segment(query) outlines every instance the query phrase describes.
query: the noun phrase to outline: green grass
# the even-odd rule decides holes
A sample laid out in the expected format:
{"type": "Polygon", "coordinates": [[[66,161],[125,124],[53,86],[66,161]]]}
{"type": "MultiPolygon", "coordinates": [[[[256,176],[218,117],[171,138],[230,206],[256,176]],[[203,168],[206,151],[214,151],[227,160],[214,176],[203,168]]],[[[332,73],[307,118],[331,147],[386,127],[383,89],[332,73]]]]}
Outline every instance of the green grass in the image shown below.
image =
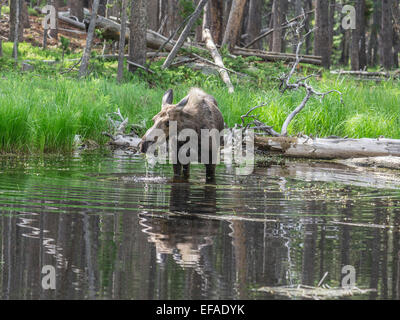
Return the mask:
{"type": "MultiPolygon", "coordinates": [[[[233,95],[228,94],[225,86],[218,77],[201,75],[190,69],[182,67],[171,71],[161,71],[158,63],[152,66],[159,73],[149,78],[143,74],[127,78],[124,84],[117,84],[114,79],[115,63],[100,63],[93,67],[100,69],[106,65],[108,69],[105,74],[94,74],[88,79],[78,81],[72,73],[61,77],[57,68],[52,71],[41,69],[26,73],[11,71],[14,63],[6,56],[11,54],[10,47],[5,45],[5,58],[0,58],[0,153],[14,153],[69,152],[74,149],[74,136],[79,135],[84,139],[91,139],[103,146],[107,140],[101,133],[108,129],[106,115],[118,109],[134,123],[145,122],[147,127],[152,126],[151,118],[160,110],[163,93],[170,87],[175,90],[175,101],[180,101],[192,86],[199,86],[215,97],[218,102],[226,123],[230,126],[241,122],[240,116],[246,113],[248,109],[268,100],[269,105],[256,111],[261,120],[279,130],[288,114],[300,103],[304,96],[303,90],[280,93],[276,81],[260,79],[269,75],[271,79],[282,71],[283,65],[266,64],[267,74],[259,74],[255,81],[241,81],[239,85],[233,76],[236,91],[233,95]]],[[[372,82],[360,82],[324,74],[322,80],[312,80],[316,89],[321,91],[336,89],[343,93],[344,104],[340,104],[340,97],[336,94],[328,95],[322,102],[316,98],[312,98],[306,107],[289,126],[289,134],[302,133],[322,137],[332,135],[355,137],[377,137],[400,138],[400,81],[386,81],[379,84],[372,82]]],[[[58,59],[60,51],[44,52],[40,49],[21,44],[20,49],[21,59],[58,59]]]]}

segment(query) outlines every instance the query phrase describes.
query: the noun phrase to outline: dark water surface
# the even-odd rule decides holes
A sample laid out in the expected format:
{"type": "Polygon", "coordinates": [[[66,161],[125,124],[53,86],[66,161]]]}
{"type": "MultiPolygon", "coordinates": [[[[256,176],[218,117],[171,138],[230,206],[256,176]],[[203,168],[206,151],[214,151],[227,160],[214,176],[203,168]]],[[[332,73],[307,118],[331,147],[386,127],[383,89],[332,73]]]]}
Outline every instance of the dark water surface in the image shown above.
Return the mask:
{"type": "Polygon", "coordinates": [[[353,298],[376,299],[400,299],[400,199],[399,182],[389,174],[382,175],[339,165],[299,163],[256,169],[252,176],[234,176],[222,164],[218,169],[215,185],[205,183],[203,166],[193,166],[190,183],[172,183],[170,179],[172,168],[168,166],[147,167],[142,156],[86,154],[73,157],[38,157],[30,158],[0,157],[0,299],[275,299],[280,297],[253,291],[260,287],[299,284],[316,286],[327,271],[325,283],[333,287],[340,286],[342,266],[351,265],[356,269],[356,286],[362,288],[376,288],[376,292],[353,298]],[[42,268],[45,264],[56,267],[56,290],[42,289],[42,268]]]}

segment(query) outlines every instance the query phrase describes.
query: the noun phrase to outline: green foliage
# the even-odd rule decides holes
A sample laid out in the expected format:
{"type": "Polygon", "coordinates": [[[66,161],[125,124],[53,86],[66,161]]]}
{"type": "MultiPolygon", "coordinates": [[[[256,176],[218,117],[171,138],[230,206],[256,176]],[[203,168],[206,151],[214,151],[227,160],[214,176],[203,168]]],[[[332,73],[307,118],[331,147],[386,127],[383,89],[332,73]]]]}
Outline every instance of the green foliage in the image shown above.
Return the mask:
{"type": "Polygon", "coordinates": [[[1,10],[1,14],[9,14],[10,12],[10,7],[8,6],[2,6],[1,10]]]}
{"type": "MultiPolygon", "coordinates": [[[[61,60],[61,53],[59,49],[44,51],[24,43],[20,44],[20,59],[29,61],[36,69],[32,72],[21,73],[15,71],[14,62],[11,58],[12,43],[6,42],[4,46],[4,57],[0,58],[0,152],[67,152],[72,151],[75,135],[95,141],[101,145],[108,140],[101,134],[108,129],[106,115],[119,109],[133,123],[144,123],[150,128],[152,117],[159,111],[162,97],[166,89],[173,88],[175,92],[175,102],[183,98],[192,86],[200,87],[215,97],[224,116],[225,121],[230,127],[241,122],[241,116],[254,106],[267,102],[266,106],[253,112],[264,122],[279,131],[284,121],[291,111],[298,106],[304,97],[304,90],[280,92],[278,77],[287,70],[287,65],[280,63],[265,63],[256,58],[233,58],[222,48],[224,62],[227,67],[249,76],[230,74],[235,88],[235,94],[229,94],[219,75],[207,75],[186,66],[173,67],[167,70],[162,69],[162,59],[151,64],[150,68],[155,74],[139,69],[134,74],[125,72],[123,85],[115,81],[117,61],[92,59],[89,67],[90,75],[84,80],[77,81],[77,70],[60,76],[60,72],[77,62],[67,60],[81,57],[80,53],[66,53],[65,65],[58,64],[49,66],[41,60],[61,60]]],[[[318,136],[380,137],[400,138],[400,115],[397,108],[400,97],[400,82],[392,80],[380,83],[355,81],[348,78],[338,78],[327,73],[320,80],[309,80],[317,91],[339,90],[343,93],[344,105],[337,94],[331,94],[322,101],[316,98],[311,99],[304,110],[296,117],[289,127],[289,134],[301,133],[318,136]]],[[[301,76],[316,72],[318,68],[310,66],[300,69],[301,76]]],[[[210,59],[204,52],[197,52],[210,59]]]]}

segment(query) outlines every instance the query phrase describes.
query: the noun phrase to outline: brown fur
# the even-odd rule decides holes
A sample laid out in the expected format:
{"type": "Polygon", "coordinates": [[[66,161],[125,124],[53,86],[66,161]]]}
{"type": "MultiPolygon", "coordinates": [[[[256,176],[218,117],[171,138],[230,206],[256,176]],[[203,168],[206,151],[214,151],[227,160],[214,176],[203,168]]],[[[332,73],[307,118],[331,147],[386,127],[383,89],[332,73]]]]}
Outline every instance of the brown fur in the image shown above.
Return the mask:
{"type": "MultiPolygon", "coordinates": [[[[161,111],[153,117],[154,124],[144,136],[141,143],[141,152],[146,152],[148,148],[153,142],[147,141],[146,138],[150,131],[154,129],[162,129],[167,139],[169,135],[169,121],[176,121],[178,133],[184,129],[194,129],[200,138],[201,129],[209,129],[207,130],[217,129],[220,133],[224,128],[224,122],[223,117],[214,98],[206,93],[202,90],[197,88],[192,88],[187,96],[180,102],[176,105],[172,104],[173,96],[172,90],[168,90],[164,96],[161,111]]],[[[206,165],[207,173],[207,178],[212,179],[215,173],[215,165],[206,165]]],[[[174,167],[175,176],[181,176],[181,165],[177,163],[174,167]]],[[[183,173],[186,178],[189,176],[189,164],[183,167],[183,173]]]]}

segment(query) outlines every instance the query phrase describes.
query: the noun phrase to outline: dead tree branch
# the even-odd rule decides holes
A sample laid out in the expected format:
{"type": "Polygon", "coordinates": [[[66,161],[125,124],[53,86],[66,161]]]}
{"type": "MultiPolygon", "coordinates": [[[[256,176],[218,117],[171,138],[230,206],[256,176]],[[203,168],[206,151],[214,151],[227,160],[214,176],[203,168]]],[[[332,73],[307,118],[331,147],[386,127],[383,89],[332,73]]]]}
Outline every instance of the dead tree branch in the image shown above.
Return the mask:
{"type": "MultiPolygon", "coordinates": [[[[313,30],[311,30],[304,35],[302,35],[302,29],[303,31],[305,21],[307,17],[303,10],[302,19],[294,22],[290,22],[291,31],[293,35],[294,39],[297,43],[296,54],[296,59],[288,74],[284,74],[280,79],[281,83],[280,87],[282,95],[287,90],[298,90],[301,88],[305,89],[306,93],[305,97],[299,105],[286,119],[282,127],[280,135],[269,126],[258,120],[254,115],[250,115],[250,113],[257,109],[268,105],[268,103],[264,103],[249,110],[246,114],[242,116],[242,125],[244,125],[244,119],[252,117],[253,121],[250,125],[255,126],[254,129],[260,130],[260,128],[272,136],[279,137],[279,136],[286,137],[288,133],[288,127],[292,121],[305,107],[310,99],[314,96],[318,96],[322,100],[327,95],[333,93],[337,93],[341,96],[341,101],[343,104],[342,93],[336,90],[332,90],[325,92],[318,92],[306,81],[314,75],[310,75],[293,81],[292,78],[293,78],[298,66],[302,60],[301,52],[301,48],[306,38],[313,30]]],[[[248,124],[246,128],[250,128],[248,124]]]]}

